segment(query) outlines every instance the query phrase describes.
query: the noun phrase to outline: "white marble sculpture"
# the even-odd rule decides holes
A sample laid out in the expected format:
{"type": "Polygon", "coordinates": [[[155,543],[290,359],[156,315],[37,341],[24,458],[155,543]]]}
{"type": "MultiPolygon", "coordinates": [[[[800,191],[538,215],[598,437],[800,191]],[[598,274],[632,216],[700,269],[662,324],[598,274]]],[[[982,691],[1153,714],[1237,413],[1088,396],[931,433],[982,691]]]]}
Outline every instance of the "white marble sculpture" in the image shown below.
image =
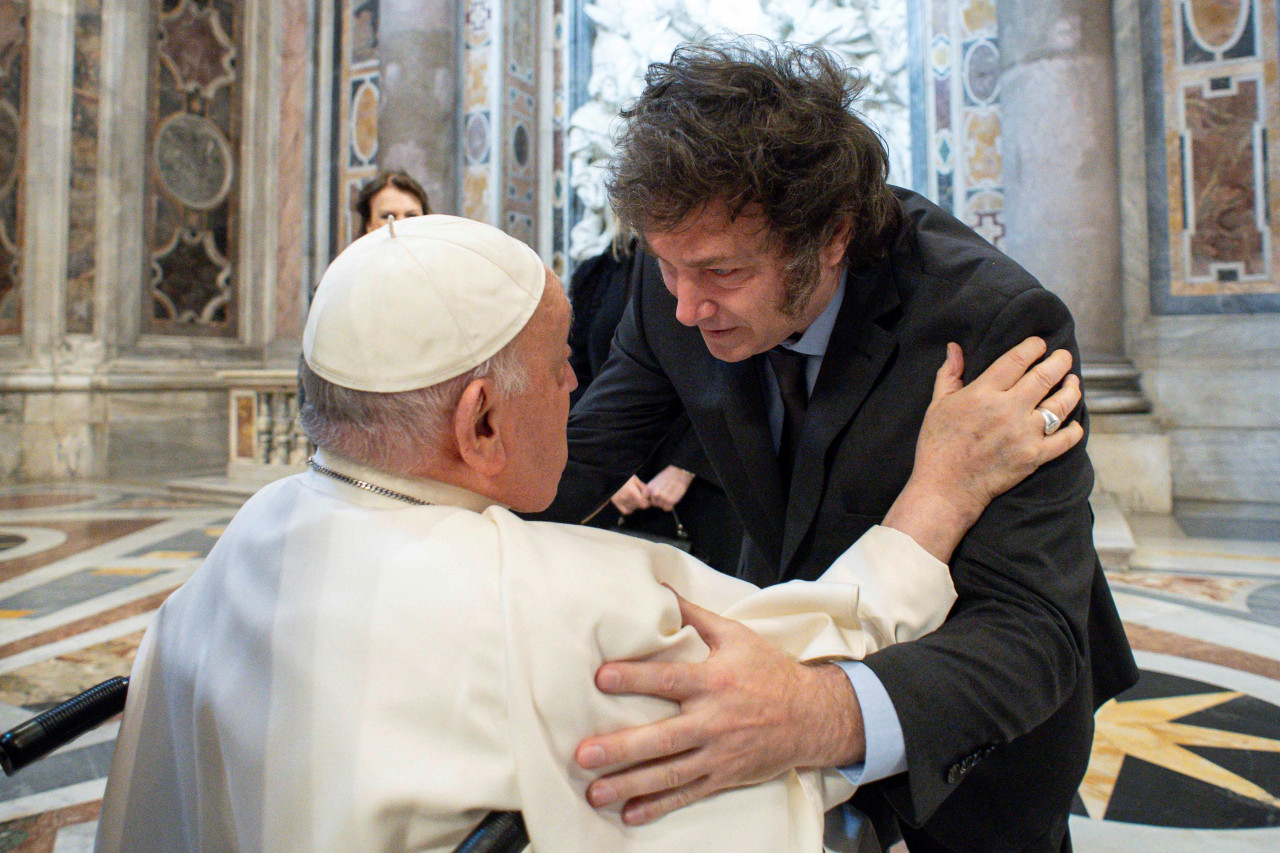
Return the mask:
{"type": "Polygon", "coordinates": [[[605,167],[611,155],[618,111],[642,90],[644,72],[650,62],[667,60],[677,44],[727,32],[763,35],[773,39],[821,45],[834,51],[869,80],[859,108],[884,137],[890,152],[892,182],[903,183],[910,170],[906,5],[902,0],[653,0],[643,5],[624,0],[597,0],[584,8],[596,26],[587,101],[571,115],[568,139],[571,183],[583,205],[583,215],[570,234],[570,254],[579,261],[604,251],[614,236],[614,225],[604,189],[605,167]]]}

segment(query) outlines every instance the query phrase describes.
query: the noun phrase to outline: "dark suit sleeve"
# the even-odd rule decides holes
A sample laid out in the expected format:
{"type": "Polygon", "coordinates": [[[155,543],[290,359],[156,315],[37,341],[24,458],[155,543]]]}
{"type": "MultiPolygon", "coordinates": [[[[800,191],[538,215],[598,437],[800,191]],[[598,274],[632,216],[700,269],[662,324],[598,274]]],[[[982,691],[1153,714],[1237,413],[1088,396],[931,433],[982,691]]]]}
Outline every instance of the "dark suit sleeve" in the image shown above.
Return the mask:
{"type": "MultiPolygon", "coordinates": [[[[960,782],[955,767],[967,770],[985,755],[1040,726],[1072,697],[1085,673],[1090,594],[1097,564],[1088,499],[1094,483],[1084,441],[993,502],[963,541],[951,561],[958,600],[943,627],[918,641],[887,647],[865,661],[884,684],[900,718],[905,739],[908,776],[886,782],[887,792],[901,812],[916,824],[928,819],[960,782]]],[[[997,357],[1030,334],[1042,335],[1052,349],[1068,348],[1079,366],[1072,321],[1061,301],[1047,291],[1032,288],[1016,296],[994,318],[974,351],[966,351],[966,381],[970,381],[997,357]]],[[[1083,406],[1072,416],[1084,419],[1083,406]]]]}
{"type": "Polygon", "coordinates": [[[636,299],[631,301],[623,314],[608,360],[570,414],[568,425],[569,459],[555,501],[548,509],[532,518],[580,524],[599,510],[620,486],[645,462],[684,411],[670,381],[659,366],[648,342],[636,299]]]}
{"type": "Polygon", "coordinates": [[[654,474],[658,473],[668,465],[673,465],[700,477],[716,482],[707,458],[696,433],[687,417],[682,417],[673,425],[669,434],[658,451],[654,474]]]}

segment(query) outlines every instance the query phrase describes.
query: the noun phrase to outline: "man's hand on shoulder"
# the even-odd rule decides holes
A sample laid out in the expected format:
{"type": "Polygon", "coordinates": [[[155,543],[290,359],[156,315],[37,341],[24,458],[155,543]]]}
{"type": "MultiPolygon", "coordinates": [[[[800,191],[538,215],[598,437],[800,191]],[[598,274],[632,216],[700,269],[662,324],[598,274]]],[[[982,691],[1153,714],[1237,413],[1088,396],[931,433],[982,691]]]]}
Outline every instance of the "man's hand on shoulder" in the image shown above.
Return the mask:
{"type": "Polygon", "coordinates": [[[947,358],[936,377],[933,398],[921,426],[912,475],[882,523],[908,534],[938,559],[947,563],[956,545],[994,499],[1033,473],[1039,466],[1065,453],[1084,437],[1083,426],[1068,419],[1082,396],[1077,376],[1070,374],[1071,355],[1062,349],[1045,356],[1045,341],[1032,336],[1005,353],[967,386],[962,383],[963,355],[958,345],[948,344],[947,358]],[[1062,422],[1061,428],[1046,436],[1042,409],[1050,411],[1062,422]]]}
{"type": "Polygon", "coordinates": [[[785,654],[736,621],[722,617],[679,598],[684,624],[694,627],[712,650],[704,663],[614,662],[603,665],[597,673],[597,687],[609,694],[648,694],[680,703],[680,714],[663,721],[581,741],[574,757],[587,770],[623,764],[626,768],[601,777],[588,787],[588,800],[597,808],[626,800],[622,820],[631,825],[643,824],[720,790],[765,781],[799,766],[839,766],[864,760],[865,744],[860,708],[846,674],[833,664],[807,665],[785,654]]]}

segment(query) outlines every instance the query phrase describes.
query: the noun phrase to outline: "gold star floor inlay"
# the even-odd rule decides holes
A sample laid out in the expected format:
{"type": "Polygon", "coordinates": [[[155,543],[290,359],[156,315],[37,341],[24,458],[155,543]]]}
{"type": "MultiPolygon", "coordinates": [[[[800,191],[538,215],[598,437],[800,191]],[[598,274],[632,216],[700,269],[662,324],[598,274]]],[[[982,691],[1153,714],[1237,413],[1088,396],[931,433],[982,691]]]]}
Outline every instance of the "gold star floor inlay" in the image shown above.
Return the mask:
{"type": "Polygon", "coordinates": [[[1230,691],[1124,702],[1111,700],[1097,712],[1095,737],[1090,763],[1080,793],[1090,817],[1100,819],[1104,817],[1117,781],[1124,757],[1128,755],[1271,806],[1280,808],[1280,799],[1254,783],[1185,748],[1189,746],[1280,752],[1280,740],[1180,723],[1176,719],[1217,706],[1244,695],[1230,691]]]}

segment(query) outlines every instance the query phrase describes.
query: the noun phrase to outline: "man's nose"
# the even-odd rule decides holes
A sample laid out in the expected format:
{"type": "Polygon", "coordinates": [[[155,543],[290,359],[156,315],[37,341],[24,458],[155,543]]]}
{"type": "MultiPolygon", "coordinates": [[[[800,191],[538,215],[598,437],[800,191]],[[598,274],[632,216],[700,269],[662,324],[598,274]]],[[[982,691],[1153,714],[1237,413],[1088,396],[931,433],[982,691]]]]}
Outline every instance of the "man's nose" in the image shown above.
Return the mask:
{"type": "Polygon", "coordinates": [[[675,284],[675,293],[677,301],[676,318],[679,322],[687,326],[694,326],[714,313],[714,305],[708,300],[704,298],[697,287],[686,281],[677,280],[675,284]]]}

